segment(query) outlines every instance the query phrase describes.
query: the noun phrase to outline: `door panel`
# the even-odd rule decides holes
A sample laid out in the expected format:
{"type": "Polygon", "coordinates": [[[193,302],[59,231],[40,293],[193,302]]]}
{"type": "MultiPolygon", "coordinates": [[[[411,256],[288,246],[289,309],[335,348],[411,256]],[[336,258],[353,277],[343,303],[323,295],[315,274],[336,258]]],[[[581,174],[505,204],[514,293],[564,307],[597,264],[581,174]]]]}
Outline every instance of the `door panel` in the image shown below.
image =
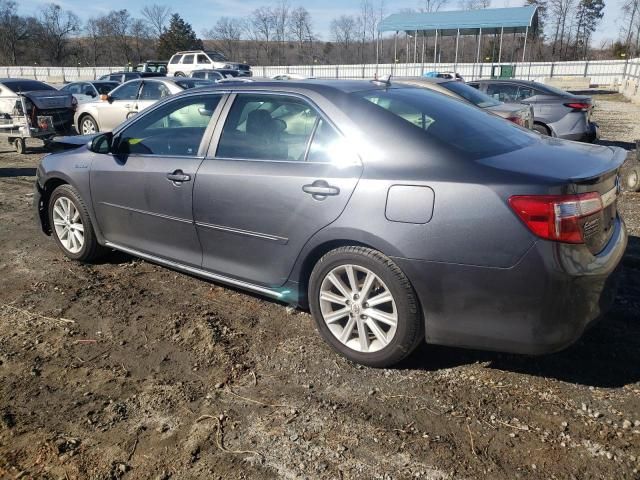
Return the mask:
{"type": "Polygon", "coordinates": [[[202,251],[193,220],[193,207],[192,200],[194,180],[210,138],[209,127],[212,123],[212,118],[217,118],[222,94],[200,94],[179,98],[143,115],[114,137],[114,143],[117,154],[96,155],[91,168],[91,194],[99,225],[106,239],[113,243],[192,266],[200,266],[202,262],[202,251]],[[190,111],[194,105],[199,113],[199,117],[191,117],[191,123],[177,125],[171,119],[185,110],[190,111]]]}
{"type": "Polygon", "coordinates": [[[300,162],[239,161],[231,160],[206,159],[199,170],[194,191],[194,217],[203,248],[203,267],[215,272],[251,282],[269,286],[280,286],[285,282],[301,249],[313,234],[336,219],[344,209],[361,173],[359,164],[341,168],[328,164],[300,162]],[[306,185],[311,185],[320,179],[339,190],[339,194],[318,199],[302,190],[306,185]]]}

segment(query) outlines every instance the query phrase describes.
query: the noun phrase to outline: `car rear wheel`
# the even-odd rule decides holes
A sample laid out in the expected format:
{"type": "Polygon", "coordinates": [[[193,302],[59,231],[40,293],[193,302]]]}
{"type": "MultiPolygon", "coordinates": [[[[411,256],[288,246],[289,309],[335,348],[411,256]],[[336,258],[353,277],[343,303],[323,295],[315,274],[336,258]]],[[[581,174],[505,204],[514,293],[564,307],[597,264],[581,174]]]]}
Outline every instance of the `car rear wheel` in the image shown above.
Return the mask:
{"type": "Polygon", "coordinates": [[[14,141],[14,146],[17,154],[24,154],[26,150],[26,146],[25,141],[23,138],[16,138],[14,141]]]}
{"type": "Polygon", "coordinates": [[[82,135],[89,135],[100,132],[97,123],[92,116],[86,115],[81,118],[80,123],[79,133],[82,135]]]}
{"type": "Polygon", "coordinates": [[[179,71],[174,74],[175,77],[186,77],[185,73],[179,71]]]}
{"type": "Polygon", "coordinates": [[[87,209],[78,192],[71,185],[61,185],[54,190],[50,197],[48,206],[49,220],[55,240],[65,255],[71,259],[83,262],[91,262],[103,254],[105,249],[98,244],[96,237],[87,209]]]}
{"type": "Polygon", "coordinates": [[[351,246],[339,248],[324,255],[315,266],[311,274],[309,286],[309,304],[318,330],[331,347],[352,361],[374,367],[385,367],[395,364],[410,354],[424,337],[424,328],[415,293],[408,279],[393,261],[378,251],[368,248],[351,246]]]}
{"type": "Polygon", "coordinates": [[[537,123],[533,125],[533,130],[545,136],[551,136],[551,133],[549,129],[545,125],[537,123]]]}

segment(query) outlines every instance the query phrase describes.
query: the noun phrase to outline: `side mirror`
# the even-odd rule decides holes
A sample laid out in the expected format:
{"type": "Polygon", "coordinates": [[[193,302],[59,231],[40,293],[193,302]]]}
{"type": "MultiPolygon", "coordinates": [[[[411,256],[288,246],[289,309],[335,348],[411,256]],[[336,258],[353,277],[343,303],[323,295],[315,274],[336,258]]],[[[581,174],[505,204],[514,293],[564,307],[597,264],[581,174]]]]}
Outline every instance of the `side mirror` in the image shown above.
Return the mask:
{"type": "Polygon", "coordinates": [[[92,139],[89,150],[90,149],[93,153],[106,154],[113,152],[113,132],[105,132],[105,133],[98,135],[92,139]]]}

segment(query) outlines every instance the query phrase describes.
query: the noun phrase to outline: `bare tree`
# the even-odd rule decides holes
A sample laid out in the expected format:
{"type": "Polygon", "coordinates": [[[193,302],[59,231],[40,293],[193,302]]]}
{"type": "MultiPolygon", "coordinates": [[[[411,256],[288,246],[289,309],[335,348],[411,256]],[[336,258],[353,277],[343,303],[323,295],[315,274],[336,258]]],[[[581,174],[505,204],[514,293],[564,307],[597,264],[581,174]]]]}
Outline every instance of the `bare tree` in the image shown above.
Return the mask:
{"type": "Polygon", "coordinates": [[[450,0],[421,0],[419,10],[422,12],[430,13],[431,12],[437,12],[448,4],[450,0]]]}
{"type": "Polygon", "coordinates": [[[129,32],[131,40],[134,59],[139,63],[145,60],[145,54],[147,53],[152,34],[150,28],[145,20],[138,18],[136,18],[131,21],[129,32]]]}
{"type": "Polygon", "coordinates": [[[260,7],[252,12],[250,19],[250,34],[260,45],[263,50],[264,48],[267,63],[272,62],[271,47],[271,42],[275,34],[276,22],[274,12],[268,7],[260,7]]]}
{"type": "Polygon", "coordinates": [[[491,0],[460,0],[458,4],[460,9],[465,10],[477,10],[487,8],[491,6],[491,0]]]}
{"type": "Polygon", "coordinates": [[[59,5],[51,3],[46,5],[42,10],[40,16],[40,23],[42,31],[42,48],[52,63],[56,65],[62,64],[67,57],[70,37],[80,31],[80,22],[78,17],[71,11],[63,11],[59,5]]]}
{"type": "Polygon", "coordinates": [[[304,56],[305,46],[313,47],[313,42],[314,36],[312,32],[311,17],[308,11],[303,7],[298,7],[291,12],[291,18],[289,24],[289,32],[291,36],[296,42],[298,51],[298,59],[302,60],[304,56]]]}
{"type": "Polygon", "coordinates": [[[338,44],[341,49],[341,53],[342,61],[349,57],[350,50],[358,35],[358,24],[357,19],[352,16],[346,15],[341,15],[341,16],[333,20],[330,25],[330,29],[334,40],[338,44]]]}
{"type": "Polygon", "coordinates": [[[3,57],[12,65],[17,65],[18,49],[22,42],[28,39],[30,35],[29,23],[26,18],[20,17],[17,13],[17,4],[10,0],[2,0],[0,3],[0,50],[3,54],[3,57]]]}
{"type": "Polygon", "coordinates": [[[152,4],[150,5],[145,5],[141,11],[141,13],[144,19],[149,26],[154,37],[159,38],[165,31],[172,12],[169,6],[157,4],[152,4]]]}
{"type": "Polygon", "coordinates": [[[276,7],[272,11],[274,19],[274,23],[275,39],[277,43],[278,65],[282,64],[284,55],[284,48],[289,29],[289,18],[290,8],[288,0],[280,0],[276,7]]]}
{"type": "Polygon", "coordinates": [[[214,40],[217,49],[221,51],[226,57],[232,59],[239,58],[239,48],[243,32],[246,27],[242,19],[226,17],[221,17],[216,23],[213,28],[204,32],[204,38],[214,40]]]}

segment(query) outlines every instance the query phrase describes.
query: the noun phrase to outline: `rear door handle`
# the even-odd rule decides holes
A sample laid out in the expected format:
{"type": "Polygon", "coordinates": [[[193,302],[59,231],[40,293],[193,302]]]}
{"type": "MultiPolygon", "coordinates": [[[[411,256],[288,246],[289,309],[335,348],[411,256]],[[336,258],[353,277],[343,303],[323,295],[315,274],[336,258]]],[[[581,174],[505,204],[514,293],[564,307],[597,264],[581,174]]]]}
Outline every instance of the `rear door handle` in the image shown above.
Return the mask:
{"type": "Polygon", "coordinates": [[[334,196],[340,194],[340,189],[337,187],[329,185],[325,180],[316,180],[311,184],[302,186],[302,189],[304,192],[312,195],[314,199],[322,199],[327,196],[334,196]]]}
{"type": "Polygon", "coordinates": [[[167,174],[166,177],[169,180],[173,182],[181,183],[182,182],[186,182],[191,180],[191,176],[187,174],[184,174],[182,170],[177,170],[175,171],[167,174]]]}

